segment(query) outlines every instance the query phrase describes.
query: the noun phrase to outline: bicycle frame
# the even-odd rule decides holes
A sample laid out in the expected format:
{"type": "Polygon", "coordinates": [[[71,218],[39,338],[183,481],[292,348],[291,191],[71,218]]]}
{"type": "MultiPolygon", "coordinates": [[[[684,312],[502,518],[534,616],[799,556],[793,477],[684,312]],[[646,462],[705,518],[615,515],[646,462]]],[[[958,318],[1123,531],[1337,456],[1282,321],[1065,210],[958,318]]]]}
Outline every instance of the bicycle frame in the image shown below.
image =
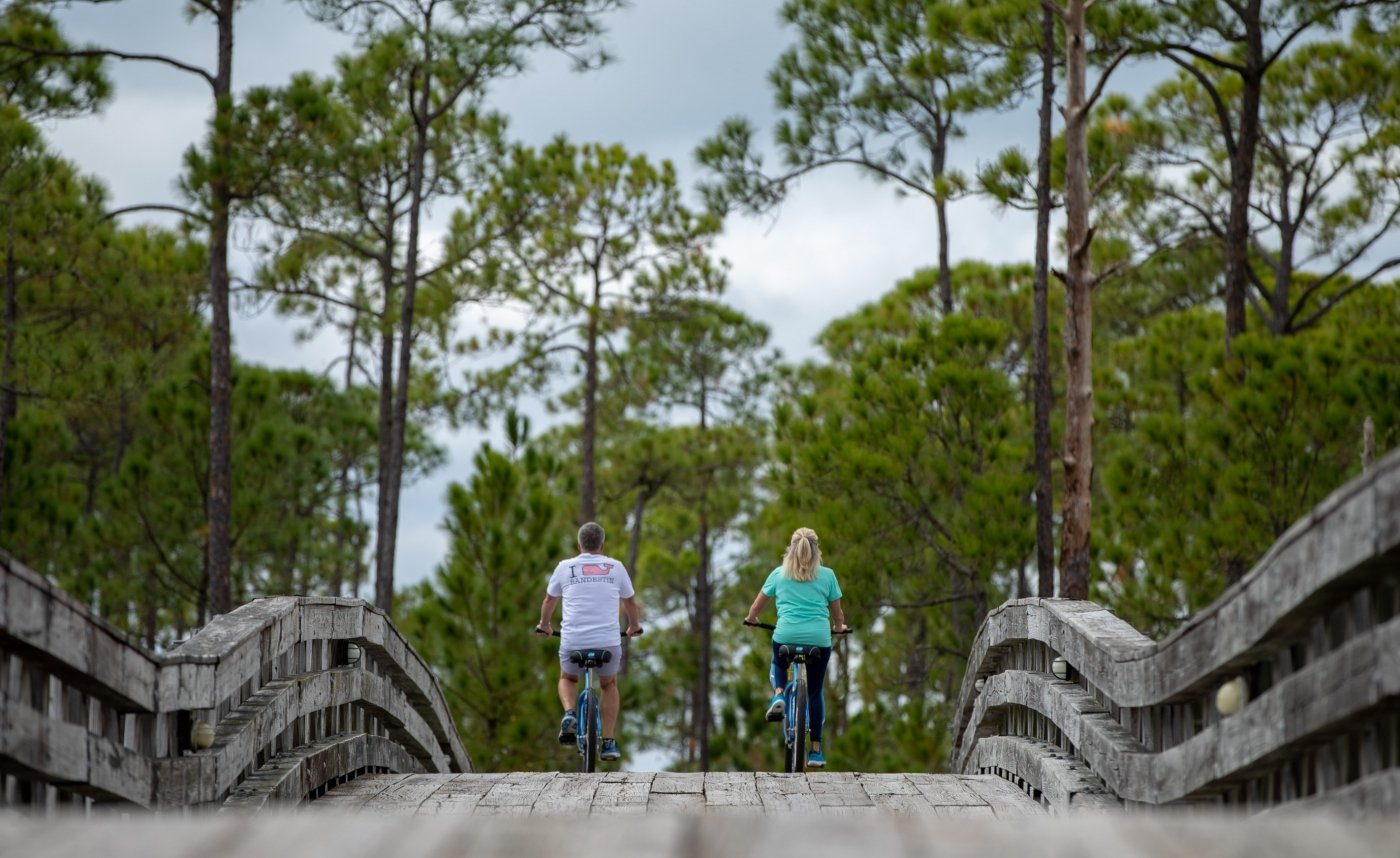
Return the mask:
{"type": "MultiPolygon", "coordinates": [[[[570,656],[581,656],[576,659],[571,657],[570,661],[582,669],[579,692],[576,704],[578,721],[577,746],[582,759],[581,771],[589,774],[596,770],[602,738],[602,703],[600,693],[594,690],[594,678],[598,667],[607,662],[607,650],[594,648],[573,651],[570,656]]],[[[552,630],[552,636],[562,638],[561,630],[552,630]]],[[[537,627],[536,634],[543,634],[543,630],[537,627]]]]}
{"type": "Polygon", "coordinates": [[[584,664],[580,690],[577,700],[577,710],[579,721],[577,747],[582,757],[581,770],[590,773],[595,771],[597,762],[602,729],[601,720],[601,700],[593,688],[593,680],[597,667],[593,662],[589,662],[584,664]]]}
{"type": "Polygon", "coordinates": [[[810,712],[807,680],[806,647],[794,646],[795,651],[789,664],[787,680],[784,685],[784,711],[783,728],[785,772],[801,773],[806,771],[807,748],[810,725],[810,712]]]}
{"type": "MultiPolygon", "coordinates": [[[[596,771],[602,732],[601,713],[601,698],[594,688],[594,678],[598,667],[605,662],[606,650],[587,649],[575,651],[570,655],[582,657],[569,659],[581,668],[580,690],[577,699],[576,710],[578,721],[577,748],[582,757],[581,771],[587,773],[596,771]]],[[[561,633],[555,630],[554,636],[561,637],[561,633]]]]}
{"type": "MultiPolygon", "coordinates": [[[[788,773],[802,773],[806,771],[808,738],[810,729],[810,714],[806,658],[811,645],[784,645],[791,654],[783,687],[784,710],[782,734],[784,753],[784,771],[788,773]]],[[[776,629],[774,625],[760,622],[752,623],[745,621],[747,625],[772,631],[776,629]]],[[[848,634],[852,631],[848,628],[835,634],[848,634]]]]}

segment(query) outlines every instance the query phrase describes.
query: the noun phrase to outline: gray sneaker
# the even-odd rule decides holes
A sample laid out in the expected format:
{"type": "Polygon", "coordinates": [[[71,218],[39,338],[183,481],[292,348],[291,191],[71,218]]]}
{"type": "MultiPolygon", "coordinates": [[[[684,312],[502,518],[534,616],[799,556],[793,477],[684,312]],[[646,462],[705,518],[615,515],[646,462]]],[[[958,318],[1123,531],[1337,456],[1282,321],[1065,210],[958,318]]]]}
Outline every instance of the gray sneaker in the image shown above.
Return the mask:
{"type": "Polygon", "coordinates": [[[599,754],[599,759],[606,761],[615,761],[620,759],[620,751],[615,739],[603,739],[599,754]]]}
{"type": "Polygon", "coordinates": [[[572,745],[577,743],[577,730],[578,722],[576,714],[572,709],[565,713],[561,722],[558,740],[561,745],[572,745]]]}

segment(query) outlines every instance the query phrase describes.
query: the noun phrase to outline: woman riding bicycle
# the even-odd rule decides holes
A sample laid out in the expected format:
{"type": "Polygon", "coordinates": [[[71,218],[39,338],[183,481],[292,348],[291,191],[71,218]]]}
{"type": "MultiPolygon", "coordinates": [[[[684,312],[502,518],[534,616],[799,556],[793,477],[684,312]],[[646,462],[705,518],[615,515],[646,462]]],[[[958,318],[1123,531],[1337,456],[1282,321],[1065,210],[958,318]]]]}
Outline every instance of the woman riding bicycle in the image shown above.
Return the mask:
{"type": "Polygon", "coordinates": [[[808,768],[821,768],[826,765],[821,746],[824,711],[823,684],[832,644],[832,622],[839,631],[846,631],[845,620],[840,601],[842,593],[833,570],[822,565],[817,535],[812,529],[804,527],[795,531],[785,552],[782,564],[771,572],[748,611],[746,622],[753,623],[770,602],[776,600],[778,619],[772,639],[773,653],[769,679],[775,693],[766,714],[768,721],[782,720],[784,707],[783,690],[789,664],[779,653],[782,645],[804,645],[812,648],[807,658],[808,699],[811,745],[807,763],[808,768]]]}

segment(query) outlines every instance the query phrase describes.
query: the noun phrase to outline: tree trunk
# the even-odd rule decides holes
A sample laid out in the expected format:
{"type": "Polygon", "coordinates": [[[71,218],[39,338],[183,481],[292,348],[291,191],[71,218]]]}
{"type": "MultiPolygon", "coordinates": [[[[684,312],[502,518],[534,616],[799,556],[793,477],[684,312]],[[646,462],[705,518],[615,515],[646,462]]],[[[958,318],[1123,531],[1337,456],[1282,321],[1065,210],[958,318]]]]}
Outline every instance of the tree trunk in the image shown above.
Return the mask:
{"type": "Polygon", "coordinates": [[[1263,77],[1265,72],[1261,15],[1261,0],[1247,0],[1241,22],[1245,40],[1244,72],[1241,77],[1240,111],[1235,151],[1231,155],[1231,185],[1229,215],[1226,231],[1226,280],[1225,289],[1227,354],[1233,339],[1246,331],[1246,299],[1249,286],[1249,206],[1260,126],[1259,115],[1263,77]]]}
{"type": "Polygon", "coordinates": [[[1054,85],[1055,45],[1054,13],[1049,8],[1042,8],[1042,73],[1037,184],[1037,225],[1033,295],[1033,345],[1034,415],[1033,438],[1035,487],[1035,522],[1039,597],[1054,596],[1053,484],[1051,458],[1050,412],[1053,398],[1048,357],[1048,292],[1051,197],[1052,118],[1054,85]]]}
{"type": "Polygon", "coordinates": [[[145,590],[142,601],[142,636],[147,649],[154,651],[158,626],[157,594],[160,590],[159,583],[155,570],[155,564],[147,564],[147,570],[145,574],[145,590]]]}
{"type": "Polygon", "coordinates": [[[297,563],[299,552],[299,539],[294,536],[290,541],[284,562],[283,581],[283,595],[311,595],[307,588],[298,588],[296,578],[297,563]]]}
{"type": "Polygon", "coordinates": [[[595,268],[593,295],[588,317],[585,352],[585,382],[583,422],[581,440],[581,467],[579,525],[596,519],[595,499],[596,495],[595,467],[598,373],[598,329],[601,312],[601,282],[595,268]]]}
{"type": "MultiPolygon", "coordinates": [[[[364,561],[364,544],[358,533],[352,541],[353,553],[354,558],[349,593],[352,598],[358,598],[368,572],[367,565],[364,561]]],[[[364,521],[363,504],[363,487],[357,483],[354,487],[354,496],[357,521],[364,521]]]]}
{"type": "MultiPolygon", "coordinates": [[[[336,504],[335,560],[332,564],[330,586],[330,596],[338,598],[342,595],[345,577],[342,564],[349,555],[347,549],[349,538],[348,513],[350,489],[349,474],[353,459],[348,449],[342,452],[341,464],[337,487],[336,504]]],[[[352,391],[359,318],[358,309],[353,315],[350,330],[349,352],[346,360],[345,391],[348,397],[352,391]]]]}
{"type": "Polygon", "coordinates": [[[13,218],[8,226],[4,287],[3,358],[0,362],[0,515],[4,512],[6,500],[8,430],[12,419],[17,412],[17,398],[14,388],[15,341],[17,336],[18,305],[17,294],[18,268],[15,256],[15,239],[13,218]]]}
{"type": "Polygon", "coordinates": [[[214,167],[211,184],[210,292],[211,314],[210,447],[207,553],[210,607],[215,615],[230,612],[231,606],[231,361],[228,252],[231,193],[227,172],[232,154],[229,133],[234,105],[231,94],[235,0],[223,0],[217,5],[218,65],[214,80],[215,114],[211,143],[214,167]]]}
{"type": "MultiPolygon", "coordinates": [[[[709,746],[711,723],[711,705],[713,595],[710,574],[710,555],[708,509],[708,473],[702,469],[700,476],[699,523],[699,560],[696,579],[697,611],[697,642],[699,651],[696,723],[700,771],[708,771],[710,764],[709,746]]],[[[699,401],[700,450],[707,450],[707,389],[702,379],[699,401]]]]}
{"type": "Polygon", "coordinates": [[[712,638],[713,602],[709,572],[710,560],[708,514],[705,508],[706,500],[702,486],[699,533],[699,562],[696,575],[697,601],[697,621],[698,671],[696,695],[696,716],[695,727],[697,735],[699,770],[708,772],[710,764],[710,743],[711,711],[710,707],[712,660],[711,648],[712,638]]]}
{"type": "Polygon", "coordinates": [[[643,524],[643,517],[645,508],[653,492],[649,485],[644,485],[639,490],[632,513],[632,525],[630,529],[626,565],[628,571],[635,581],[636,573],[636,564],[639,553],[643,524]]]}
{"type": "MultiPolygon", "coordinates": [[[[420,247],[420,234],[429,131],[430,83],[424,79],[416,108],[414,148],[410,168],[410,207],[403,290],[398,337],[398,361],[391,424],[389,458],[385,483],[388,490],[381,503],[385,518],[379,550],[375,604],[389,615],[392,611],[394,589],[396,540],[405,449],[407,409],[411,372],[414,316],[420,247]]],[[[426,52],[424,66],[425,70],[431,67],[431,52],[426,52]]]]}
{"type": "Polygon", "coordinates": [[[935,150],[933,154],[933,175],[935,182],[935,207],[939,242],[938,253],[938,264],[939,268],[938,283],[943,313],[945,317],[954,313],[954,307],[949,258],[949,233],[947,217],[947,199],[936,189],[946,171],[947,128],[940,125],[936,135],[935,150]]]}
{"type": "Polygon", "coordinates": [[[1285,214],[1280,225],[1281,238],[1270,314],[1269,327],[1273,336],[1283,336],[1289,333],[1291,328],[1291,292],[1297,229],[1285,214]]]}
{"type": "MultiPolygon", "coordinates": [[[[380,259],[380,274],[385,297],[380,324],[380,367],[379,386],[377,495],[375,545],[375,577],[377,582],[383,574],[392,575],[392,548],[389,552],[389,571],[383,573],[385,555],[384,546],[394,544],[393,536],[388,533],[389,527],[388,501],[391,493],[390,473],[392,469],[394,426],[394,361],[396,342],[391,310],[393,293],[396,289],[394,268],[390,250],[386,249],[384,258],[380,259]]],[[[397,226],[391,217],[385,235],[392,236],[397,226]]]]}
{"type": "Polygon", "coordinates": [[[1066,354],[1066,406],[1064,466],[1065,478],[1061,540],[1062,597],[1073,599],[1087,599],[1090,574],[1090,547],[1093,401],[1092,394],[1092,301],[1089,265],[1089,214],[1090,198],[1087,151],[1088,106],[1086,92],[1086,67],[1085,18],[1086,0],[1068,0],[1064,17],[1067,84],[1065,119],[1066,242],[1068,250],[1066,281],[1067,313],[1064,335],[1066,354]]]}
{"type": "MultiPolygon", "coordinates": [[[[627,570],[635,585],[637,574],[636,564],[639,553],[643,524],[644,509],[653,493],[651,486],[645,485],[640,488],[634,504],[627,556],[625,563],[627,570]]],[[[630,638],[624,636],[621,641],[622,659],[621,673],[626,674],[629,665],[630,655],[630,638]]]]}

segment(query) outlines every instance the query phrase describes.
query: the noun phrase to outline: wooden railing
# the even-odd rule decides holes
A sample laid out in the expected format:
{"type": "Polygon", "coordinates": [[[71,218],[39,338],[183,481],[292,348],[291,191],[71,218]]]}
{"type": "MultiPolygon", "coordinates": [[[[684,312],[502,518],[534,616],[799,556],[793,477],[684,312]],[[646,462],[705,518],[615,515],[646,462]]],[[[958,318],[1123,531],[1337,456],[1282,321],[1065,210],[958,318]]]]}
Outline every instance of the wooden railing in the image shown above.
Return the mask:
{"type": "Polygon", "coordinates": [[[1213,803],[1256,810],[1289,803],[1367,810],[1400,810],[1400,454],[1393,454],[1329,497],[1287,531],[1246,577],[1163,642],[1154,642],[1094,603],[1047,599],[1016,600],[993,610],[978,633],[956,709],[952,766],[957,772],[1001,774],[1058,811],[1085,806],[1213,803]]]}
{"type": "Polygon", "coordinates": [[[293,597],[262,598],[216,619],[169,654],[153,655],[9,556],[0,555],[0,762],[4,804],[49,807],[115,802],[154,808],[224,805],[257,807],[273,800],[299,802],[363,772],[469,772],[472,768],[433,674],[381,611],[359,600],[293,597]]]}

